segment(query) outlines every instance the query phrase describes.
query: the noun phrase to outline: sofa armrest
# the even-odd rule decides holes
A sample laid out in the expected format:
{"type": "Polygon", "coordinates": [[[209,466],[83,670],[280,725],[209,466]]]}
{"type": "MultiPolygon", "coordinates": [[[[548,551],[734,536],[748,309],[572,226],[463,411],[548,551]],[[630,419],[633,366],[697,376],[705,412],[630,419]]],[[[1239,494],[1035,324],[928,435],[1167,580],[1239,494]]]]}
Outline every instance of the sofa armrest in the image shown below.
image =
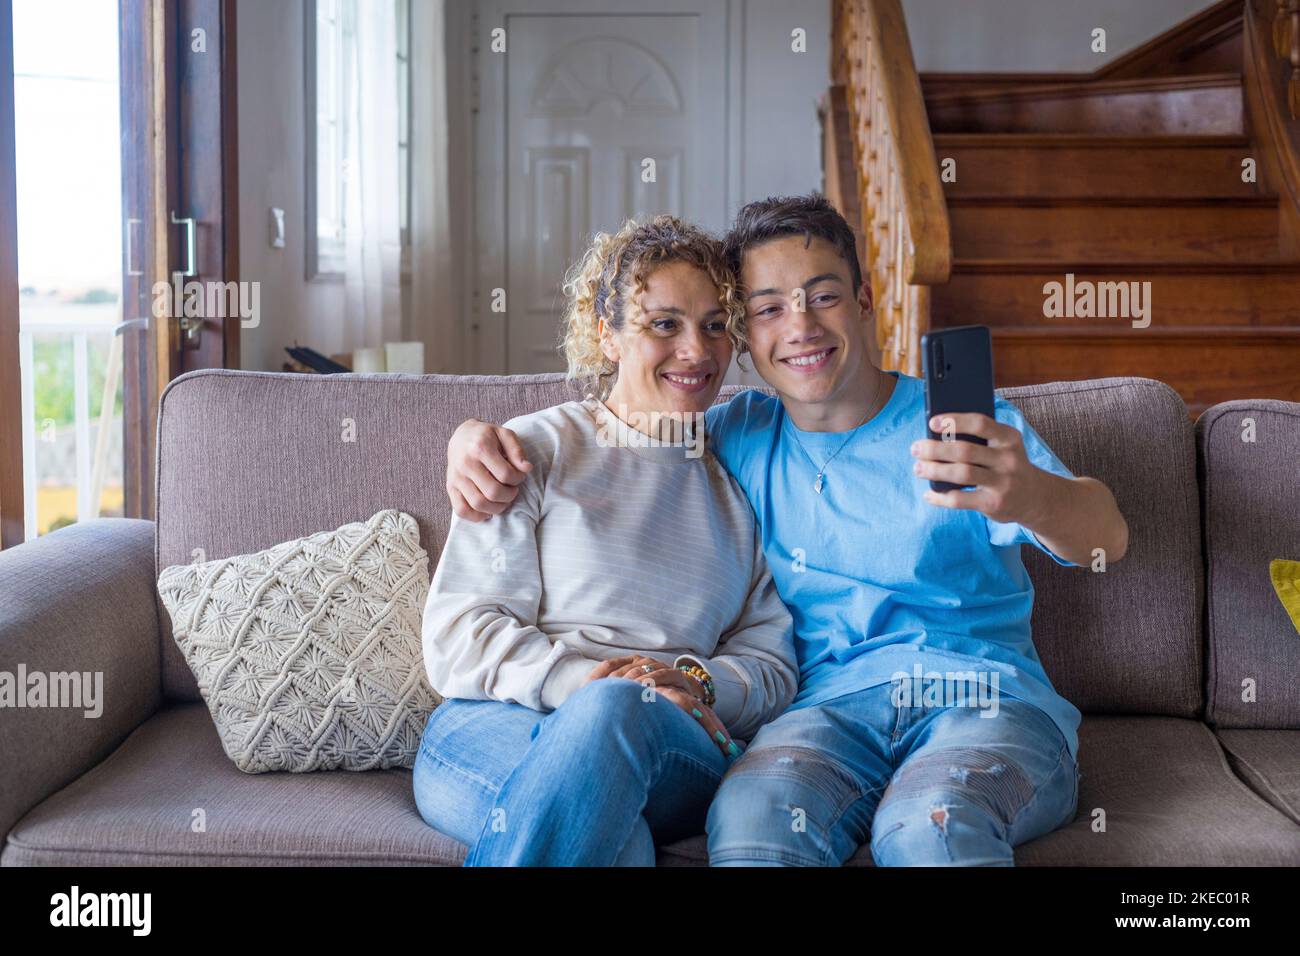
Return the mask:
{"type": "Polygon", "coordinates": [[[86,772],[110,753],[134,729],[159,707],[161,696],[159,635],[154,566],[154,524],[148,520],[98,519],[70,526],[0,553],[0,769],[0,845],[26,811],[86,772]]]}

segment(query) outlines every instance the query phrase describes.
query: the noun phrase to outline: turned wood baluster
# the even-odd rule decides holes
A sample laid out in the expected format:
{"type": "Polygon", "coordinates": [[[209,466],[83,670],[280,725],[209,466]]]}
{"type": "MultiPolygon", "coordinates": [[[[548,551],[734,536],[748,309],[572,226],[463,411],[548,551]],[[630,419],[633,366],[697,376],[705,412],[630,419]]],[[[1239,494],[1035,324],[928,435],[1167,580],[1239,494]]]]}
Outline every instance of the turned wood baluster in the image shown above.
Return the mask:
{"type": "Polygon", "coordinates": [[[1300,0],[1277,0],[1273,26],[1273,43],[1276,54],[1291,65],[1291,71],[1287,87],[1288,108],[1292,119],[1300,118],[1300,0]]]}
{"type": "Polygon", "coordinates": [[[947,215],[937,177],[932,143],[923,123],[909,126],[911,117],[924,117],[924,107],[907,43],[906,29],[899,0],[834,0],[835,46],[833,72],[836,83],[845,87],[854,168],[858,186],[860,229],[868,280],[875,295],[876,337],[884,364],[916,375],[919,370],[918,336],[929,326],[929,284],[948,281],[951,251],[947,215]]]}
{"type": "Polygon", "coordinates": [[[1288,103],[1292,120],[1300,119],[1300,0],[1290,0],[1288,12],[1289,12],[1290,37],[1289,60],[1292,68],[1288,88],[1288,103]]]}

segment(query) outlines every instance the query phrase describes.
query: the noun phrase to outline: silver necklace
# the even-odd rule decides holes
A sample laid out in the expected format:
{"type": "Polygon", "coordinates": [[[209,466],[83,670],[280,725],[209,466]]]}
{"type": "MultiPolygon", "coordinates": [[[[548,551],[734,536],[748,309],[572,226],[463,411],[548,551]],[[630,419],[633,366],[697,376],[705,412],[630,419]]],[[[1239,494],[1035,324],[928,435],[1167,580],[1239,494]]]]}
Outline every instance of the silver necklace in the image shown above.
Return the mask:
{"type": "Polygon", "coordinates": [[[813,465],[819,469],[814,486],[815,492],[820,495],[823,489],[826,470],[833,459],[843,450],[856,434],[857,430],[864,424],[870,416],[878,399],[884,373],[882,371],[878,378],[876,391],[868,408],[861,421],[850,431],[848,436],[835,451],[820,467],[816,462],[806,448],[799,437],[796,430],[791,431],[804,454],[813,465]]]}

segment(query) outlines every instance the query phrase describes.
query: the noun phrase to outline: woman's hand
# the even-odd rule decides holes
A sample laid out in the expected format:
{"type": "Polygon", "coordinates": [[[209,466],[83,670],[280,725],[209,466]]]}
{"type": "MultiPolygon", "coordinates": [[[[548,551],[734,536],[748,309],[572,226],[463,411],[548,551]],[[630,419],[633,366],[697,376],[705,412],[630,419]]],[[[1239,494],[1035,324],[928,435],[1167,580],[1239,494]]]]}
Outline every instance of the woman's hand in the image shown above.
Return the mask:
{"type": "Polygon", "coordinates": [[[615,676],[631,676],[632,671],[643,672],[644,665],[652,665],[657,668],[664,666],[656,660],[638,655],[627,655],[621,657],[613,658],[602,661],[594,667],[588,676],[584,684],[600,678],[615,676]]]}
{"type": "Polygon", "coordinates": [[[704,700],[704,688],[700,682],[685,672],[654,659],[635,655],[630,664],[618,668],[608,675],[633,679],[644,684],[648,683],[656,687],[671,686],[679,688],[699,700],[704,700]]]}
{"type": "Polygon", "coordinates": [[[718,718],[712,709],[688,692],[672,686],[657,686],[655,692],[676,704],[697,721],[726,758],[738,757],[742,751],[733,741],[725,726],[718,718]]]}
{"type": "Polygon", "coordinates": [[[703,703],[703,688],[694,678],[679,670],[654,659],[638,655],[633,655],[603,661],[589,674],[588,681],[608,677],[617,677],[633,680],[651,687],[695,719],[727,758],[739,756],[740,748],[735,744],[725,726],[717,717],[713,709],[703,703]]]}

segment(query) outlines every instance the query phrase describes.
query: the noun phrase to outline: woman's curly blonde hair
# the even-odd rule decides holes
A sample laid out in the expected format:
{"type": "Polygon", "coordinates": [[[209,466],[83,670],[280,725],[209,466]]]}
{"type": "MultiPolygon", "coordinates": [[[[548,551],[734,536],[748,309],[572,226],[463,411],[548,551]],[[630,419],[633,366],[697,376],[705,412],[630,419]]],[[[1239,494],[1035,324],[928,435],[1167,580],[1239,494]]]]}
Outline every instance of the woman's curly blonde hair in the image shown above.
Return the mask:
{"type": "Polygon", "coordinates": [[[563,288],[568,300],[564,313],[560,348],[567,362],[569,379],[602,399],[608,396],[617,374],[617,365],[605,356],[600,346],[599,325],[601,318],[616,332],[625,328],[629,314],[628,305],[636,303],[652,270],[671,262],[684,262],[705,272],[718,290],[719,302],[726,314],[726,332],[737,352],[745,350],[744,309],[734,273],[728,262],[721,242],[683,220],[669,215],[659,215],[646,222],[627,221],[617,233],[596,233],[588,250],[569,270],[563,288]]]}

